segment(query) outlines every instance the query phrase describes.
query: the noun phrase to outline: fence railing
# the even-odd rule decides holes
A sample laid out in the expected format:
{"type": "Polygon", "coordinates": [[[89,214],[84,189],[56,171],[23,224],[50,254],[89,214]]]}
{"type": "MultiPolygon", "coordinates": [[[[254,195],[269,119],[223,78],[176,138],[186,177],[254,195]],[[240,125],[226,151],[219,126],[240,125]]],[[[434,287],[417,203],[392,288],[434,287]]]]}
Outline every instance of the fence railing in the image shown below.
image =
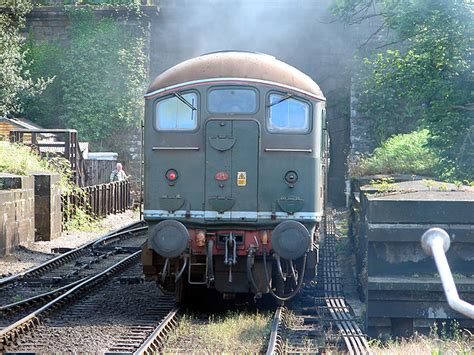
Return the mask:
{"type": "Polygon", "coordinates": [[[80,193],[75,192],[71,193],[66,193],[61,196],[62,202],[63,223],[69,221],[74,214],[75,210],[79,207],[86,211],[88,215],[95,217],[104,217],[110,214],[122,213],[131,208],[130,183],[128,179],[121,181],[114,182],[84,187],[80,188],[80,193]]]}

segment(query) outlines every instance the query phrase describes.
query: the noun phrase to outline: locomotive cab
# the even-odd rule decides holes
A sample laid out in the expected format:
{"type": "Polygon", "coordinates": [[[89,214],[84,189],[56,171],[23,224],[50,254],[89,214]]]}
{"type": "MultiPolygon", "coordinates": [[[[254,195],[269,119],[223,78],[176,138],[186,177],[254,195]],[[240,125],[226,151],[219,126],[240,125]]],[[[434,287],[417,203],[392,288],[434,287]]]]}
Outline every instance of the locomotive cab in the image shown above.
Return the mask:
{"type": "Polygon", "coordinates": [[[305,280],[313,278],[317,259],[317,238],[323,216],[327,163],[327,133],[325,129],[325,98],[315,82],[300,71],[270,56],[243,52],[222,52],[209,54],[180,63],[158,76],[151,85],[146,95],[144,138],[145,175],[144,194],[144,217],[149,225],[148,239],[143,251],[144,274],[164,286],[176,290],[178,299],[188,284],[215,289],[227,297],[240,293],[261,295],[269,292],[281,301],[295,295],[305,280]]]}

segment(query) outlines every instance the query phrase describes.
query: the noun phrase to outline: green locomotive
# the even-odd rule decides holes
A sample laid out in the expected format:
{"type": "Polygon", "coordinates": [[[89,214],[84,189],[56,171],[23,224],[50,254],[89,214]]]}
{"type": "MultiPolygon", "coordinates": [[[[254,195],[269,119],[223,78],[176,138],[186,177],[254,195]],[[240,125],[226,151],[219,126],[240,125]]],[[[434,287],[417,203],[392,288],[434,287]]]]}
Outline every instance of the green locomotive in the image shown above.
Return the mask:
{"type": "Polygon", "coordinates": [[[323,217],[328,156],[328,138],[325,115],[325,98],[317,83],[297,69],[270,56],[262,54],[229,51],[208,54],[182,62],[158,76],[147,90],[144,135],[144,218],[149,224],[149,237],[143,253],[144,274],[149,279],[154,279],[167,288],[175,289],[178,300],[185,294],[188,284],[217,289],[227,299],[239,294],[272,294],[281,301],[295,296],[305,279],[313,278],[317,261],[317,240],[323,217]]]}

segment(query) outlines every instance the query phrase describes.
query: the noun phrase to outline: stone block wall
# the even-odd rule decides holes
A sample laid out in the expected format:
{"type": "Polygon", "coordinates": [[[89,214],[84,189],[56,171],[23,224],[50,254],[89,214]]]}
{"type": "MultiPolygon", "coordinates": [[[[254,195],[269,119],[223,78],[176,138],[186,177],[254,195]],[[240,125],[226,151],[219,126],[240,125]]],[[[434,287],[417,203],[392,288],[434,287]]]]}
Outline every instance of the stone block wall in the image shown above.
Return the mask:
{"type": "Polygon", "coordinates": [[[0,256],[9,253],[20,245],[28,245],[34,241],[34,180],[32,176],[20,176],[0,173],[0,256]]]}
{"type": "Polygon", "coordinates": [[[48,241],[57,238],[61,235],[62,222],[61,203],[61,190],[59,184],[59,174],[37,173],[34,176],[35,200],[35,210],[34,214],[35,222],[35,241],[48,241]]]}
{"type": "Polygon", "coordinates": [[[439,328],[444,321],[448,325],[455,319],[462,328],[474,329],[474,321],[454,311],[448,306],[434,260],[423,251],[420,243],[421,235],[430,228],[435,226],[445,229],[451,237],[452,244],[446,255],[461,298],[470,303],[474,303],[474,266],[473,262],[474,246],[474,188],[466,186],[459,188],[453,184],[440,183],[428,184],[423,180],[395,183],[390,186],[391,192],[385,191],[381,192],[371,185],[361,186],[358,195],[354,196],[350,231],[353,239],[357,261],[357,273],[361,294],[364,299],[366,308],[366,325],[369,336],[377,337],[389,334],[393,336],[404,336],[411,335],[415,332],[428,333],[435,323],[439,328]]]}

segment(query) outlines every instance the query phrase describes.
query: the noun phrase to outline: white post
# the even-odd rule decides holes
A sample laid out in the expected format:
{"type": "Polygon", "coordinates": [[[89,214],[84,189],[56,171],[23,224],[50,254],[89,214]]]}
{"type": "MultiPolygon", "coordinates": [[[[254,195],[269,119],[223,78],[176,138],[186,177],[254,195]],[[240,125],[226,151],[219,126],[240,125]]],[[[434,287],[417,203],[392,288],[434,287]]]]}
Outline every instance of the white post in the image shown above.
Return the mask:
{"type": "Polygon", "coordinates": [[[440,228],[431,228],[424,233],[421,239],[421,243],[424,250],[428,255],[432,255],[434,257],[437,268],[440,275],[447,301],[451,308],[469,317],[474,319],[474,306],[460,299],[452,275],[445,253],[450,248],[450,238],[446,231],[440,228]]]}

